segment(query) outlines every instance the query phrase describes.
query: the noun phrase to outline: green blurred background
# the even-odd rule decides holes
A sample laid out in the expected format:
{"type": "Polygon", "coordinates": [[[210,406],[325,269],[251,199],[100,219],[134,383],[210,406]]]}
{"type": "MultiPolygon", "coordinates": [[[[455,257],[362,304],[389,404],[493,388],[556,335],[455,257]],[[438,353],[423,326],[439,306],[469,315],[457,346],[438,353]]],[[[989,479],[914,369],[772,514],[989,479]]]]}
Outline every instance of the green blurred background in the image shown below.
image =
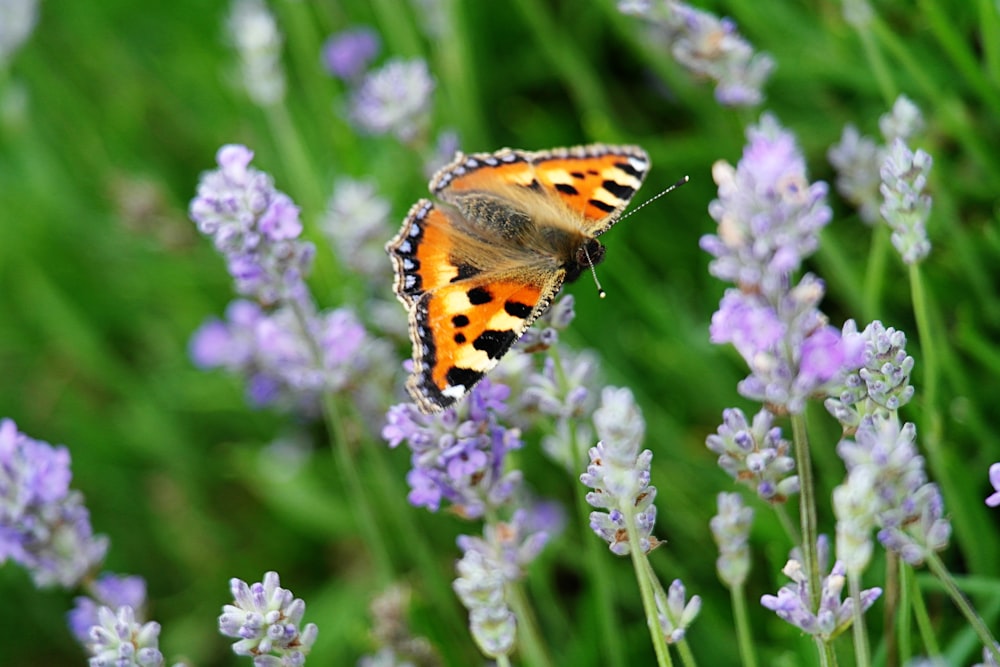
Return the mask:
{"type": "MultiPolygon", "coordinates": [[[[256,152],[255,163],[302,206],[306,226],[315,225],[336,176],[372,177],[399,219],[427,187],[420,158],[391,138],[360,136],[344,119],[346,87],[322,72],[318,48],[329,34],[358,25],[373,26],[383,38],[382,56],[426,57],[436,82],[432,127],[456,129],[467,152],[512,147],[538,149],[593,141],[637,143],[650,152],[654,166],[638,201],[688,174],[692,182],[618,226],[604,238],[609,254],[599,273],[610,298],[600,301],[587,279],[571,287],[578,313],[567,339],[599,352],[608,381],[633,388],[646,414],[660,516],[656,534],[669,542],[653,558],[664,582],[680,577],[706,604],[688,639],[703,665],[736,664],[727,593],[714,577],[714,548],[707,527],[718,492],[732,487],[703,445],[728,405],[753,409],[734,389],[745,370],[734,352],[708,344],[707,326],[724,286],[710,276],[697,238],[714,230],[706,206],[714,196],[711,163],[738,160],[747,126],[760,112],[719,107],[709,82],[695,81],[609,0],[270,2],[282,30],[289,90],[282,113],[262,111],[246,99],[225,30],[226,2],[83,2],[43,1],[37,28],[0,78],[0,412],[33,437],[71,447],[75,486],[85,494],[95,530],[112,539],[106,569],[145,576],[167,661],[185,656],[200,666],[240,664],[215,628],[230,576],[257,582],[265,570],[277,570],[321,629],[313,664],[351,664],[369,649],[367,603],[377,589],[321,427],[246,406],[239,379],[195,370],[186,354],[189,335],[206,317],[221,314],[232,293],[223,263],[185,215],[199,176],[222,143],[243,142],[256,152]],[[272,440],[303,439],[317,447],[275,480],[272,440]],[[444,38],[428,38],[424,18],[431,9],[444,18],[444,38]]],[[[945,503],[961,520],[947,561],[957,573],[969,573],[991,628],[997,626],[1000,561],[997,515],[984,508],[987,466],[1000,457],[997,429],[1000,234],[997,224],[1000,149],[1000,19],[995,2],[877,2],[880,19],[865,38],[843,21],[839,2],[783,0],[755,4],[732,0],[699,6],[734,18],[746,38],[778,61],[763,104],[798,136],[814,179],[835,179],[824,155],[849,121],[871,135],[898,92],[907,93],[923,109],[929,125],[918,142],[933,155],[932,254],[924,265],[942,374],[936,409],[944,416],[945,467],[960,484],[945,503]]],[[[921,418],[921,361],[905,269],[891,255],[878,294],[863,292],[872,231],[833,193],[834,219],[809,267],[827,280],[830,321],[877,319],[908,332],[918,394],[907,418],[921,418]]],[[[84,658],[62,620],[74,593],[34,589],[27,574],[10,563],[0,569],[0,664],[13,667],[82,664],[84,658]]],[[[578,542],[597,538],[573,525],[529,577],[558,664],[598,665],[578,542]]],[[[414,625],[441,644],[449,664],[482,664],[470,639],[452,630],[465,620],[450,590],[425,591],[399,543],[402,579],[416,581],[414,625]]],[[[787,549],[776,524],[759,505],[750,599],[777,589],[787,549]]],[[[607,555],[607,576],[615,580],[629,634],[621,639],[631,665],[653,660],[628,564],[607,555]]],[[[457,554],[454,535],[478,530],[451,517],[404,508],[398,497],[379,501],[430,535],[445,579],[457,554]]],[[[770,615],[754,615],[762,664],[797,665],[810,644],[770,615]]],[[[821,491],[829,491],[843,475],[832,449],[840,434],[820,408],[810,415],[821,491]]],[[[333,253],[321,247],[315,289],[323,305],[351,304],[363,314],[368,287],[322,279],[337,272],[333,253]]],[[[536,491],[571,501],[571,482],[530,448],[521,461],[536,491]]],[[[969,665],[975,646],[957,628],[946,601],[932,596],[936,621],[955,660],[969,665]]],[[[394,450],[380,459],[395,471],[388,490],[405,494],[406,452],[394,450]]],[[[370,288],[391,299],[390,283],[370,288]]],[[[375,437],[360,447],[384,447],[375,437]]]]}

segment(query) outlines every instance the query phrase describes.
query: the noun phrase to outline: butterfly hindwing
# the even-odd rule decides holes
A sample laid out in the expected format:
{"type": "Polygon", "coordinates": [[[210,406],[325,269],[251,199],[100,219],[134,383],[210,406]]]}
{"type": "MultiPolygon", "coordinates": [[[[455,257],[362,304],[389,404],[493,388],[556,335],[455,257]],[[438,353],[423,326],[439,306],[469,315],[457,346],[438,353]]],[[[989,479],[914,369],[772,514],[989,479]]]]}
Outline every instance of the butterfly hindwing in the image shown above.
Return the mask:
{"type": "Polygon", "coordinates": [[[562,284],[562,276],[558,273],[547,275],[541,272],[524,272],[515,276],[484,272],[476,276],[439,287],[421,296],[414,305],[410,319],[410,333],[415,345],[414,371],[407,385],[411,394],[423,410],[441,409],[461,398],[492,369],[538,316],[545,311],[562,284]]]}

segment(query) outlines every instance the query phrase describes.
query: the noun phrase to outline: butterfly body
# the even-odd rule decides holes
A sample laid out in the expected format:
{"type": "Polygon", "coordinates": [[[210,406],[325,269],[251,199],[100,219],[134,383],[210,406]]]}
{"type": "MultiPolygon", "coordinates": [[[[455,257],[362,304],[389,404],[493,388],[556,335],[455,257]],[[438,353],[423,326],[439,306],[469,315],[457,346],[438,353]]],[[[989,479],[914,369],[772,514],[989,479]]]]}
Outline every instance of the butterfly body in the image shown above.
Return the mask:
{"type": "Polygon", "coordinates": [[[535,152],[506,149],[493,153],[459,155],[431,179],[430,189],[444,204],[422,199],[412,207],[399,232],[386,246],[396,272],[395,292],[409,312],[409,329],[414,348],[414,369],[406,387],[422,411],[435,412],[463,397],[547,308],[564,283],[572,281],[604,258],[604,248],[596,238],[613,225],[640,185],[649,167],[648,155],[639,147],[595,145],[535,152]]]}

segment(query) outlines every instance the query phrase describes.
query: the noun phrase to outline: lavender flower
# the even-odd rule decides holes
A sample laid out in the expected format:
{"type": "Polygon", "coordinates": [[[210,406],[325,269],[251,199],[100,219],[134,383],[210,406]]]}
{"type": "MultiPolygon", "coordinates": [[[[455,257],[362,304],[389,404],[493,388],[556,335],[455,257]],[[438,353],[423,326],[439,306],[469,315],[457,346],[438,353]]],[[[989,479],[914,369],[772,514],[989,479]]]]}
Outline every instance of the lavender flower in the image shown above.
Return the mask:
{"type": "Polygon", "coordinates": [[[600,440],[597,445],[589,450],[590,462],[586,472],[580,476],[580,482],[594,490],[587,493],[586,500],[591,506],[603,511],[592,512],[590,516],[590,528],[600,537],[609,543],[610,550],[617,555],[628,555],[631,551],[629,536],[629,518],[634,522],[638,533],[635,537],[642,552],[648,552],[661,544],[652,534],[656,516],[655,497],[657,488],[650,485],[650,466],[653,453],[649,450],[639,451],[644,433],[645,423],[629,389],[608,387],[602,391],[601,407],[594,412],[594,421],[600,440]]]}
{"type": "Polygon", "coordinates": [[[230,37],[236,48],[240,61],[240,70],[243,83],[251,100],[259,106],[269,106],[280,102],[285,94],[286,84],[280,61],[283,38],[273,15],[262,0],[234,0],[231,8],[227,26],[230,37]]]}
{"type": "Polygon", "coordinates": [[[116,612],[104,605],[97,610],[98,622],[91,629],[87,647],[92,656],[88,661],[89,667],[162,667],[164,659],[158,647],[160,624],[153,622],[142,624],[136,621],[132,607],[122,606],[116,612]]]}
{"type": "Polygon", "coordinates": [[[989,480],[994,489],[994,493],[987,497],[985,503],[990,507],[996,507],[1000,506],[1000,462],[991,465],[989,469],[989,480]]]}
{"type": "Polygon", "coordinates": [[[520,486],[522,477],[519,471],[505,472],[507,453],[522,446],[519,430],[505,427],[499,418],[507,412],[508,387],[487,379],[475,386],[466,401],[435,415],[424,415],[411,403],[397,404],[388,411],[382,436],[392,448],[405,441],[411,450],[412,468],[406,477],[411,489],[408,498],[412,505],[437,511],[444,499],[450,503],[453,511],[468,518],[479,518],[488,510],[495,509],[506,503],[520,486]]]}
{"type": "Polygon", "coordinates": [[[201,233],[211,237],[217,250],[224,255],[239,294],[258,299],[266,305],[285,300],[302,299],[305,292],[303,278],[308,273],[315,251],[311,244],[297,240],[303,230],[298,208],[287,195],[275,189],[272,180],[268,175],[249,166],[254,153],[241,145],[226,145],[219,149],[216,157],[219,169],[203,174],[196,197],[191,201],[189,213],[201,233]]]}
{"type": "Polygon", "coordinates": [[[377,33],[365,25],[340,32],[331,36],[323,43],[321,56],[323,64],[330,73],[339,78],[346,81],[351,81],[363,74],[371,60],[378,54],[380,47],[380,41],[377,33]]]}
{"type": "MultiPolygon", "coordinates": [[[[800,560],[793,558],[788,561],[782,571],[793,582],[782,587],[776,595],[764,595],[761,599],[762,606],[773,611],[783,620],[797,627],[806,633],[818,637],[825,642],[830,642],[852,624],[855,601],[853,597],[841,602],[842,593],[846,581],[844,565],[839,561],[835,563],[830,573],[822,579],[818,609],[814,612],[815,607],[808,592],[808,577],[800,560]]],[[[872,588],[861,591],[862,612],[866,611],[882,593],[881,588],[872,588]]],[[[821,570],[826,567],[821,563],[821,570]]]]}
{"type": "MultiPolygon", "coordinates": [[[[880,211],[882,200],[880,189],[882,182],[880,171],[888,152],[886,147],[867,136],[861,135],[857,128],[849,124],[844,128],[840,142],[828,150],[828,159],[837,171],[837,190],[847,201],[858,207],[861,220],[867,224],[874,224],[882,218],[880,211]]],[[[923,121],[920,111],[906,96],[900,95],[894,103],[891,111],[879,117],[879,126],[886,142],[891,143],[897,138],[907,140],[922,129],[923,121]]]]}
{"type": "Polygon", "coordinates": [[[408,143],[413,141],[426,130],[432,93],[435,85],[425,61],[393,59],[380,69],[368,75],[354,95],[350,117],[362,131],[372,134],[393,134],[401,141],[408,143]]]}
{"type": "Polygon", "coordinates": [[[716,82],[715,96],[719,103],[726,106],[754,106],[763,100],[761,89],[774,67],[774,60],[767,54],[754,52],[753,47],[737,33],[735,22],[727,18],[720,19],[712,14],[673,0],[661,0],[656,3],[646,1],[620,0],[618,7],[624,13],[640,16],[656,24],[662,31],[661,36],[674,58],[697,77],[710,79],[716,82]]]}
{"type": "MultiPolygon", "coordinates": [[[[991,651],[989,647],[984,647],[982,651],[983,662],[974,664],[972,667],[1000,667],[1000,663],[998,663],[993,651],[991,651]]],[[[997,650],[1000,650],[1000,643],[995,644],[997,650]]]]}
{"type": "Polygon", "coordinates": [[[720,493],[717,498],[718,514],[710,520],[710,528],[720,552],[716,565],[720,579],[730,588],[741,587],[745,581],[750,569],[750,554],[748,545],[749,533],[753,518],[753,510],[743,504],[742,497],[735,493],[720,493]]]}
{"type": "Polygon", "coordinates": [[[690,600],[686,600],[685,588],[680,579],[675,579],[668,588],[666,603],[658,597],[657,604],[659,610],[658,619],[663,633],[668,644],[674,644],[684,639],[687,630],[700,611],[701,605],[700,596],[694,595],[690,600]]]}
{"type": "Polygon", "coordinates": [[[322,393],[358,389],[363,380],[381,386],[378,370],[387,352],[380,341],[372,340],[354,314],[349,309],[337,309],[318,313],[297,311],[288,305],[268,314],[254,302],[236,299],[227,308],[225,321],[213,319],[206,322],[191,337],[190,352],[195,364],[202,368],[222,368],[247,378],[248,400],[255,406],[276,406],[307,413],[317,413],[322,393]],[[304,316],[307,330],[303,331],[300,316],[304,316]]]}
{"type": "Polygon", "coordinates": [[[774,415],[763,408],[754,417],[751,426],[742,411],[736,408],[723,410],[723,421],[716,433],[707,437],[706,446],[719,456],[718,465],[735,480],[752,488],[764,500],[774,503],[784,502],[799,490],[799,479],[793,472],[796,465],[789,453],[790,443],[782,437],[781,427],[773,426],[774,415]]]}
{"type": "Polygon", "coordinates": [[[882,219],[879,210],[881,203],[879,188],[881,181],[879,172],[884,156],[884,149],[876,144],[875,140],[861,134],[855,126],[848,124],[843,131],[839,143],[830,148],[827,155],[829,161],[837,173],[836,187],[839,193],[849,202],[858,208],[859,216],[863,222],[871,225],[882,219]]]}
{"type": "Polygon", "coordinates": [[[344,179],[336,182],[323,219],[320,223],[322,230],[336,251],[339,260],[356,273],[375,281],[388,282],[390,277],[390,265],[385,260],[384,242],[391,232],[389,221],[391,204],[378,194],[375,183],[367,180],[344,179]]]}
{"type": "Polygon", "coordinates": [[[457,543],[464,553],[457,565],[459,576],[452,586],[470,613],[470,629],[477,644],[485,655],[492,658],[512,651],[516,628],[515,619],[506,602],[506,587],[523,579],[526,567],[535,559],[549,539],[550,533],[539,526],[539,517],[532,511],[521,509],[514,513],[511,521],[485,525],[483,538],[461,535],[457,543]]]}
{"type": "Polygon", "coordinates": [[[505,579],[489,549],[477,548],[468,548],[456,566],[459,575],[453,583],[453,587],[465,607],[469,610],[470,630],[474,639],[482,652],[488,657],[497,657],[508,654],[513,650],[516,633],[516,619],[506,602],[504,596],[505,579]]]}
{"type": "MultiPolygon", "coordinates": [[[[860,367],[849,371],[843,378],[842,384],[828,389],[833,398],[826,399],[825,407],[847,429],[856,429],[863,416],[878,413],[885,416],[910,402],[915,390],[909,383],[914,364],[913,358],[905,352],[906,338],[905,333],[884,325],[876,320],[869,324],[860,335],[863,346],[860,367]]],[[[849,320],[844,326],[842,334],[843,338],[852,338],[858,334],[854,320],[849,320]]]]}
{"type": "Polygon", "coordinates": [[[0,72],[6,69],[7,64],[13,55],[30,36],[36,24],[38,15],[38,0],[3,0],[0,4],[0,72]]]}
{"type": "Polygon", "coordinates": [[[719,161],[712,170],[719,189],[719,198],[710,203],[709,212],[719,224],[718,234],[703,236],[700,246],[715,257],[708,269],[717,277],[734,282],[740,289],[728,289],[712,322],[710,336],[713,343],[733,343],[750,367],[751,374],[739,384],[740,394],[794,413],[802,412],[807,398],[822,391],[859,363],[860,339],[842,337],[817,308],[824,294],[824,283],[807,273],[795,286],[790,277],[818,244],[818,231],[830,220],[830,211],[824,202],[826,184],[808,184],[804,161],[791,134],[783,130],[772,116],[765,114],[759,125],[748,129],[749,144],[736,168],[719,161]]]}
{"type": "Polygon", "coordinates": [[[818,246],[818,232],[831,220],[831,212],[825,201],[827,186],[822,182],[810,184],[807,179],[805,163],[792,134],[782,128],[771,114],[764,114],[759,124],[747,129],[748,144],[736,168],[720,160],[713,167],[713,177],[719,187],[718,198],[710,203],[709,212],[719,225],[717,235],[705,235],[700,242],[701,247],[715,257],[708,269],[713,276],[736,284],[745,290],[754,287],[770,298],[787,289],[787,275],[799,269],[803,258],[813,253],[818,246]]]}
{"type": "Polygon", "coordinates": [[[90,630],[93,626],[102,624],[97,611],[103,606],[111,609],[130,608],[141,623],[142,611],[146,601],[146,582],[141,576],[121,576],[105,573],[90,585],[91,597],[80,596],[74,599],[75,606],[68,614],[68,624],[75,637],[85,646],[90,640],[90,630]]]}
{"type": "Polygon", "coordinates": [[[0,565],[9,559],[27,568],[37,586],[42,587],[57,585],[68,588],[76,585],[103,560],[108,545],[106,537],[93,535],[87,510],[80,493],[69,488],[71,476],[69,451],[64,447],[53,447],[46,442],[35,440],[18,431],[14,420],[0,419],[0,565]]]}
{"type": "Polygon", "coordinates": [[[862,529],[867,521],[879,528],[878,539],[887,548],[897,553],[910,564],[917,565],[923,562],[930,553],[943,550],[950,536],[950,523],[943,517],[943,503],[937,486],[927,482],[923,458],[917,454],[915,442],[916,430],[911,422],[900,427],[895,418],[872,415],[863,418],[853,441],[846,439],[838,443],[837,452],[848,468],[848,481],[840,494],[852,494],[850,498],[842,498],[838,503],[843,506],[860,506],[875,519],[860,518],[862,529]],[[852,477],[865,476],[862,482],[851,482],[852,477]]]}
{"type": "Polygon", "coordinates": [[[930,214],[931,198],[924,193],[932,160],[931,156],[922,150],[912,151],[901,138],[897,138],[892,142],[880,171],[882,183],[879,189],[884,199],[880,211],[892,230],[891,242],[907,264],[916,264],[929,254],[931,246],[927,237],[926,224],[930,214]]]}
{"type": "Polygon", "coordinates": [[[262,582],[249,585],[236,577],[230,580],[230,589],[235,602],[223,606],[223,612],[218,619],[220,634],[239,640],[232,646],[235,654],[245,656],[254,656],[255,667],[297,667],[304,664],[318,634],[317,625],[310,623],[300,629],[300,624],[305,612],[305,603],[300,599],[295,599],[289,590],[281,588],[278,573],[267,571],[262,582]]]}

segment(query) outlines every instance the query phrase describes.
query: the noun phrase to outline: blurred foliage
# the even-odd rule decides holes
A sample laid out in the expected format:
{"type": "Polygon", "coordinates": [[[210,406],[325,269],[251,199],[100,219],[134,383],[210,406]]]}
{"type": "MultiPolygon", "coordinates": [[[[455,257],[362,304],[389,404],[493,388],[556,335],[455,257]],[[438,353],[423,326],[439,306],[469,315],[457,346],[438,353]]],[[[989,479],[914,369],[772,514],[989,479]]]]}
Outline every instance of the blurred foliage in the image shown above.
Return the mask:
{"type": "MultiPolygon", "coordinates": [[[[734,391],[745,370],[733,351],[710,346],[706,329],[724,285],[708,276],[698,238],[714,228],[705,208],[714,195],[712,162],[739,159],[745,127],[758,113],[720,108],[707,82],[694,81],[609,1],[271,1],[284,33],[289,90],[283,114],[263,112],[242,93],[224,29],[227,4],[189,0],[43,2],[37,30],[0,76],[0,410],[31,436],[71,447],[75,487],[85,492],[95,531],[111,536],[108,570],[146,576],[164,654],[202,666],[241,664],[214,628],[231,576],[257,582],[266,570],[277,570],[321,629],[312,664],[351,664],[369,649],[367,603],[379,591],[321,427],[247,408],[239,380],[193,369],[185,345],[204,318],[221,313],[232,293],[223,264],[185,215],[198,178],[222,143],[241,142],[256,150],[255,162],[301,205],[307,226],[315,224],[336,175],[374,178],[399,219],[427,187],[418,157],[390,138],[359,136],[345,120],[345,89],[321,70],[318,46],[331,33],[363,23],[379,30],[383,56],[426,57],[436,80],[434,126],[456,129],[467,152],[510,146],[535,149],[594,141],[637,143],[651,152],[654,168],[642,193],[649,197],[687,173],[692,182],[612,230],[600,274],[610,298],[600,301],[586,279],[571,288],[578,301],[570,342],[599,351],[609,381],[633,388],[645,411],[660,513],[657,534],[668,541],[652,558],[664,582],[678,577],[706,603],[688,638],[702,665],[736,664],[727,591],[716,581],[708,522],[718,492],[732,486],[703,445],[727,405],[749,406],[734,391]],[[318,443],[297,465],[276,466],[280,450],[264,447],[282,436],[318,443]],[[432,10],[443,20],[439,37],[428,37],[425,20],[432,10]]],[[[1000,19],[995,2],[885,1],[874,4],[879,18],[865,37],[843,21],[839,3],[825,0],[750,2],[707,2],[701,7],[733,18],[746,38],[778,61],[763,104],[799,137],[814,179],[834,181],[825,154],[849,121],[870,135],[899,92],[917,101],[929,123],[920,145],[933,155],[932,254],[924,266],[943,377],[936,408],[943,414],[944,468],[956,482],[945,502],[958,524],[947,562],[957,574],[977,575],[974,600],[997,628],[1000,549],[997,515],[984,508],[987,465],[1000,458],[997,413],[989,404],[1000,392],[1000,270],[997,197],[1000,175],[1000,19]]],[[[435,547],[436,574],[416,569],[407,543],[392,543],[402,579],[415,585],[414,625],[438,644],[451,664],[481,664],[450,588],[456,533],[473,530],[459,520],[405,507],[405,451],[361,451],[361,472],[379,499],[384,532],[392,536],[400,522],[415,523],[435,547]]],[[[810,268],[829,283],[825,309],[834,322],[877,318],[910,334],[918,395],[908,415],[919,422],[921,361],[904,268],[894,255],[885,266],[879,293],[865,294],[863,285],[873,233],[833,194],[835,217],[810,268]]],[[[600,665],[578,542],[596,539],[585,526],[571,526],[529,577],[545,633],[560,664],[600,665]]],[[[27,575],[9,564],[0,569],[0,663],[9,667],[82,664],[84,658],[63,624],[72,593],[33,588],[27,575]]],[[[629,565],[608,555],[607,566],[628,631],[620,646],[630,664],[648,664],[652,658],[629,565]]],[[[788,546],[775,522],[757,521],[749,599],[777,589],[788,546]]],[[[767,613],[754,615],[762,664],[799,665],[814,652],[798,632],[767,613]]],[[[314,286],[324,304],[352,303],[363,312],[365,287],[339,278],[334,254],[321,247],[314,286]]],[[[931,612],[953,664],[969,664],[979,651],[930,584],[931,612]]],[[[821,489],[828,492],[843,473],[832,451],[839,434],[817,409],[813,442],[821,489]]],[[[542,494],[570,498],[569,482],[530,447],[521,458],[531,484],[542,494]]],[[[391,299],[390,283],[375,287],[391,299]]]]}

